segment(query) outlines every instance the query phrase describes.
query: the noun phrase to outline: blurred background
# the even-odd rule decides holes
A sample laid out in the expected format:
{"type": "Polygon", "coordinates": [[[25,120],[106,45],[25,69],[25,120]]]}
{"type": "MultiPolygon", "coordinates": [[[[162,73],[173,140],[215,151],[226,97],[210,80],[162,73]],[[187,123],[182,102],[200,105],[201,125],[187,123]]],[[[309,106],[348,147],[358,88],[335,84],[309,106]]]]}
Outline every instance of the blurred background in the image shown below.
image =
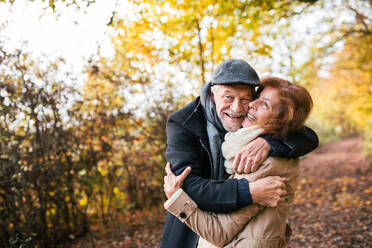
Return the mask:
{"type": "Polygon", "coordinates": [[[303,160],[303,179],[299,187],[291,223],[295,230],[289,247],[372,247],[371,213],[372,103],[372,1],[342,0],[333,1],[319,0],[276,1],[266,0],[213,1],[209,0],[88,0],[0,0],[0,247],[158,247],[165,213],[162,206],[165,198],[162,188],[164,175],[166,140],[165,126],[168,115],[199,95],[200,87],[210,79],[214,68],[222,61],[231,58],[245,59],[256,69],[260,77],[271,75],[282,77],[304,86],[310,91],[314,101],[314,107],[307,125],[315,130],[320,137],[321,147],[303,160]]]}

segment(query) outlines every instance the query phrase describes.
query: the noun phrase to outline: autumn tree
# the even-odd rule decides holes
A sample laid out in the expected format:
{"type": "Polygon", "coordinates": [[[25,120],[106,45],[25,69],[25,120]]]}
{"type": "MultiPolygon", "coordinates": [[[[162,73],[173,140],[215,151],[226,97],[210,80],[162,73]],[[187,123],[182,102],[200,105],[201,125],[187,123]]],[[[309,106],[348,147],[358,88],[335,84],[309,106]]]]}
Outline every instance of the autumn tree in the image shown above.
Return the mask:
{"type": "Polygon", "coordinates": [[[371,82],[372,74],[372,58],[369,52],[365,53],[372,45],[372,35],[366,35],[362,37],[350,36],[347,40],[344,49],[336,54],[337,61],[333,67],[328,78],[324,79],[318,79],[316,86],[313,91],[318,108],[314,111],[317,117],[327,124],[334,127],[337,134],[342,136],[349,135],[356,132],[360,133],[364,140],[366,151],[371,154],[371,147],[372,141],[371,137],[372,98],[371,82]]]}
{"type": "Polygon", "coordinates": [[[188,84],[193,86],[194,94],[202,83],[206,83],[215,65],[223,60],[233,57],[243,58],[254,64],[263,56],[269,55],[271,48],[270,44],[263,39],[259,39],[262,34],[261,26],[274,23],[283,18],[297,14],[294,8],[301,10],[312,4],[299,1],[290,2],[284,1],[197,1],[161,1],[140,0],[132,2],[132,8],[128,15],[116,19],[113,24],[116,34],[113,39],[116,51],[142,65],[146,64],[152,68],[160,65],[169,67],[180,75],[185,75],[188,84]]]}
{"type": "Polygon", "coordinates": [[[10,53],[1,48],[0,53],[0,131],[1,135],[0,148],[0,198],[1,232],[0,237],[1,243],[10,247],[31,246],[38,244],[43,246],[64,240],[70,235],[78,235],[84,233],[87,229],[86,216],[79,207],[77,203],[79,197],[76,187],[80,165],[75,163],[74,156],[76,151],[72,150],[73,144],[79,144],[79,142],[65,123],[68,114],[64,111],[75,91],[58,81],[53,73],[58,69],[58,61],[45,67],[36,67],[34,62],[25,54],[20,51],[10,53]]]}
{"type": "Polygon", "coordinates": [[[349,14],[349,20],[337,23],[332,16],[328,17],[324,20],[327,28],[322,31],[318,37],[314,37],[314,45],[311,49],[312,53],[308,56],[308,60],[298,68],[299,81],[307,85],[311,90],[315,103],[314,109],[310,122],[318,131],[322,138],[326,140],[330,137],[339,136],[343,137],[351,134],[358,133],[363,137],[367,154],[372,154],[370,130],[372,113],[371,98],[371,64],[372,58],[367,51],[371,45],[371,27],[372,21],[369,14],[372,10],[370,3],[363,1],[344,1],[342,5],[332,5],[336,11],[344,14],[349,14]],[[323,71],[327,72],[325,76],[320,74],[323,71]]]}
{"type": "Polygon", "coordinates": [[[164,199],[162,188],[163,169],[165,162],[165,124],[168,114],[178,106],[174,99],[171,89],[160,87],[164,92],[160,93],[155,89],[157,85],[151,85],[151,75],[129,58],[125,58],[121,54],[110,60],[101,57],[98,61],[92,61],[90,67],[86,70],[89,76],[81,95],[82,99],[76,106],[79,114],[84,121],[80,127],[88,130],[82,136],[91,140],[92,144],[99,144],[95,151],[101,155],[105,151],[102,146],[103,142],[110,148],[108,154],[94,162],[97,166],[98,174],[93,174],[92,180],[101,180],[101,184],[96,184],[96,191],[101,192],[102,196],[99,200],[101,207],[102,216],[107,215],[111,216],[120,212],[134,208],[144,209],[156,205],[164,199]]]}

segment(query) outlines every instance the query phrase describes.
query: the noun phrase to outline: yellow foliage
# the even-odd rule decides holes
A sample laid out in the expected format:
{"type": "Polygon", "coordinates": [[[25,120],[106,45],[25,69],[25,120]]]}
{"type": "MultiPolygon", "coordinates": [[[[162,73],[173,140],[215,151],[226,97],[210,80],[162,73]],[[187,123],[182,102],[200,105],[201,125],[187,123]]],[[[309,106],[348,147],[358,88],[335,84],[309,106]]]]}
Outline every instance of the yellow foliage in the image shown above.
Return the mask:
{"type": "Polygon", "coordinates": [[[80,199],[79,203],[81,207],[85,207],[86,206],[88,202],[88,198],[84,196],[82,199],[80,199]]]}
{"type": "MultiPolygon", "coordinates": [[[[78,174],[80,175],[78,176],[82,176],[86,175],[87,171],[84,169],[82,170],[80,170],[78,174]]],[[[73,174],[73,173],[72,172],[72,174],[73,174]]]]}
{"type": "Polygon", "coordinates": [[[26,135],[26,133],[23,126],[17,126],[15,129],[15,135],[18,136],[22,136],[22,137],[26,135]]]}
{"type": "Polygon", "coordinates": [[[372,194],[372,186],[370,186],[370,187],[364,190],[364,193],[368,194],[372,194]]]}
{"type": "Polygon", "coordinates": [[[371,147],[370,152],[372,152],[372,57],[372,53],[367,52],[372,45],[372,36],[368,36],[357,39],[355,37],[347,39],[344,49],[336,55],[337,60],[330,72],[329,78],[319,80],[315,84],[311,92],[314,100],[314,106],[313,115],[322,120],[328,125],[333,127],[336,134],[343,135],[347,135],[355,132],[359,132],[365,141],[366,148],[371,147]]]}
{"type": "Polygon", "coordinates": [[[159,181],[154,178],[152,181],[152,183],[155,187],[156,186],[160,185],[159,181]]]}
{"type": "MultiPolygon", "coordinates": [[[[147,66],[152,67],[158,63],[163,62],[170,64],[188,64],[196,69],[189,72],[188,78],[201,82],[206,79],[205,74],[212,71],[215,64],[230,57],[233,49],[240,49],[243,56],[256,57],[255,55],[268,55],[271,51],[271,47],[265,39],[258,40],[261,34],[260,25],[275,22],[275,18],[269,11],[276,6],[276,1],[264,1],[268,4],[263,4],[259,1],[252,1],[248,4],[243,1],[222,1],[218,2],[209,0],[197,1],[180,1],[174,0],[166,1],[138,0],[132,12],[137,18],[127,18],[116,24],[117,34],[113,39],[114,46],[118,56],[111,64],[132,78],[139,71],[151,72],[147,66]],[[201,73],[194,73],[197,69],[201,73]],[[246,45],[251,43],[251,47],[246,45]]],[[[285,5],[287,7],[277,8],[276,12],[286,12],[289,6],[285,5]]]]}
{"type": "Polygon", "coordinates": [[[29,146],[31,144],[29,140],[28,139],[24,139],[23,142],[23,144],[21,145],[25,146],[29,146]]]}
{"type": "Polygon", "coordinates": [[[343,206],[359,206],[361,203],[361,201],[358,195],[354,194],[349,194],[351,193],[342,192],[344,193],[337,194],[336,196],[338,204],[339,204],[343,206]]]}
{"type": "Polygon", "coordinates": [[[50,215],[54,215],[56,211],[56,209],[52,208],[46,211],[46,214],[49,218],[50,215]]]}
{"type": "Polygon", "coordinates": [[[108,171],[106,167],[107,167],[105,162],[101,161],[98,163],[97,169],[104,178],[108,173],[108,171]]]}

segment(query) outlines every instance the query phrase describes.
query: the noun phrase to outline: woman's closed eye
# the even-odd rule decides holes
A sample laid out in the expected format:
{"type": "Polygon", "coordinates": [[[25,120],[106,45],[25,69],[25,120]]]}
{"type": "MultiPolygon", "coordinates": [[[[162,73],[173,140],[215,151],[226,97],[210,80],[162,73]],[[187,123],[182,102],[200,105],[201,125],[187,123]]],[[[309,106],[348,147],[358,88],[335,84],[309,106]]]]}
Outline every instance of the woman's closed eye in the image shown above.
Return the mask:
{"type": "Polygon", "coordinates": [[[256,106],[259,106],[265,109],[268,109],[269,107],[269,103],[268,105],[267,101],[263,100],[259,99],[261,100],[258,100],[258,105],[256,106]]]}
{"type": "Polygon", "coordinates": [[[261,105],[265,108],[268,109],[269,109],[269,103],[266,101],[262,101],[261,105]]]}

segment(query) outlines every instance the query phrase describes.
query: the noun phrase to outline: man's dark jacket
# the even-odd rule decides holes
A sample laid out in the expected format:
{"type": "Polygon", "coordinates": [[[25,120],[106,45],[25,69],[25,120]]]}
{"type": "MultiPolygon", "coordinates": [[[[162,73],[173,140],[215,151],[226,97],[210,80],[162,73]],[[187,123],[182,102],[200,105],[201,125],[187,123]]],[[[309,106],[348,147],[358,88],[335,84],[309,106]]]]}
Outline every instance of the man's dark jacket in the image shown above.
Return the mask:
{"type": "MultiPolygon", "coordinates": [[[[232,212],[239,209],[238,200],[237,179],[228,179],[224,180],[217,177],[216,168],[213,168],[206,128],[206,121],[203,108],[198,97],[188,105],[170,115],[167,124],[167,149],[166,154],[167,160],[171,165],[172,171],[178,176],[187,166],[191,166],[192,170],[190,174],[184,182],[182,188],[198,205],[200,209],[213,212],[232,212]]],[[[174,216],[167,212],[161,244],[162,248],[184,248],[196,247],[198,236],[174,216]]],[[[287,146],[291,148],[289,153],[284,155],[284,157],[297,157],[305,154],[316,148],[318,141],[316,134],[310,129],[306,129],[296,133],[295,138],[291,139],[290,136],[285,142],[287,146]]]]}

